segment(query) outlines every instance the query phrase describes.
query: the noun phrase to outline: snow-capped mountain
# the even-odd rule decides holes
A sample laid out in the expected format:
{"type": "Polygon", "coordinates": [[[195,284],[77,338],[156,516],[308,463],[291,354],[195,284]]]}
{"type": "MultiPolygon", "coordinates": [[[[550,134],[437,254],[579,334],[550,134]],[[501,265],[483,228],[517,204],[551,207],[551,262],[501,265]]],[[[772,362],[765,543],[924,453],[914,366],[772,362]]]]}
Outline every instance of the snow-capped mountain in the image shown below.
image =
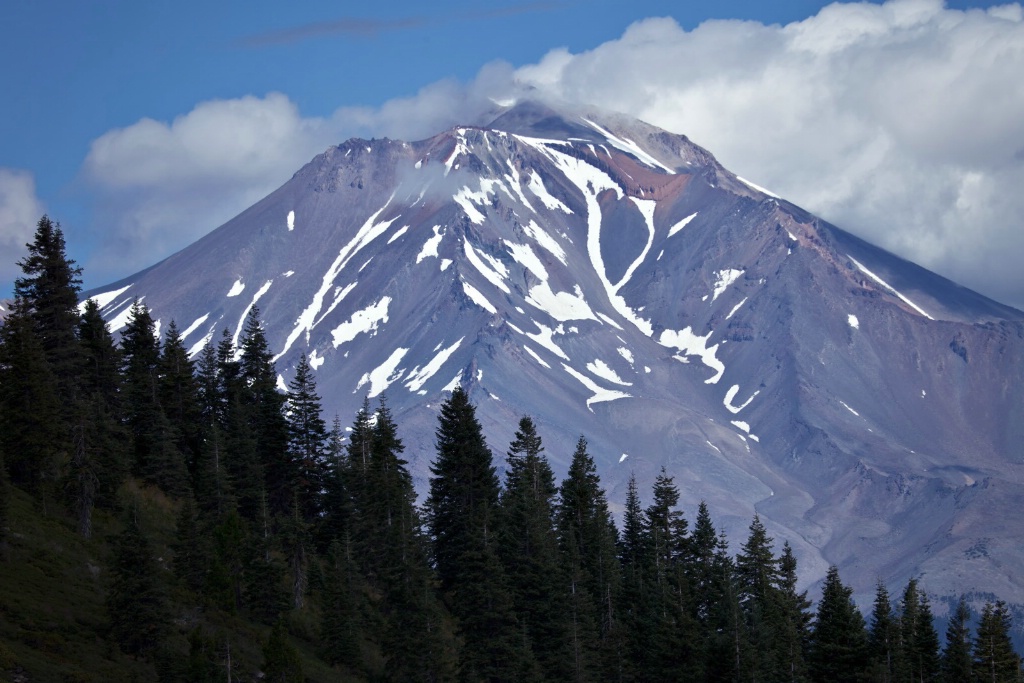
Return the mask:
{"type": "Polygon", "coordinates": [[[786,538],[800,554],[802,578],[814,581],[834,562],[860,593],[871,592],[878,577],[894,585],[916,575],[930,592],[988,591],[1024,603],[1024,552],[1019,504],[1024,498],[1024,314],[983,297],[862,241],[730,172],[687,138],[599,110],[569,111],[527,101],[504,110],[484,125],[456,128],[419,142],[352,139],[317,156],[280,189],[191,246],[144,271],[92,293],[115,332],[125,323],[132,299],[143,299],[163,326],[175,319],[194,354],[226,328],[237,338],[250,308],[258,305],[285,387],[302,352],[314,366],[327,415],[349,423],[365,397],[386,393],[422,491],[432,457],[437,406],[456,382],[468,388],[499,462],[522,413],[534,416],[556,472],[564,473],[578,435],[586,435],[612,502],[622,504],[628,475],[635,471],[643,494],[662,465],[676,479],[689,518],[702,498],[738,547],[756,510],[780,544],[786,538]]]}

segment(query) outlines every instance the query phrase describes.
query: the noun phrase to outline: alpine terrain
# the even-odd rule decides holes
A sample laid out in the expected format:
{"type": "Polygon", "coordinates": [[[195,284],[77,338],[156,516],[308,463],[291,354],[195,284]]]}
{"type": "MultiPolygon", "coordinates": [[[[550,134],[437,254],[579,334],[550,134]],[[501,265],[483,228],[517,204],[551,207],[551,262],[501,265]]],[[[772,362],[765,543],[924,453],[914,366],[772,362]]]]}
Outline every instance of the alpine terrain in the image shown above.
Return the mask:
{"type": "Polygon", "coordinates": [[[802,581],[817,581],[834,562],[865,599],[879,578],[893,586],[915,576],[931,594],[989,593],[1024,604],[1024,522],[1019,513],[1024,494],[1024,313],[986,298],[840,230],[723,168],[712,155],[686,138],[619,115],[527,102],[496,110],[483,125],[466,125],[418,142],[352,139],[317,156],[275,192],[189,247],[140,273],[90,293],[115,333],[127,322],[133,299],[143,301],[164,331],[175,320],[194,356],[226,330],[237,341],[251,308],[258,308],[285,389],[303,353],[314,368],[325,411],[347,424],[364,401],[386,393],[420,492],[426,489],[439,405],[457,383],[468,391],[498,463],[523,414],[533,416],[557,474],[564,473],[580,433],[587,437],[610,501],[621,510],[631,472],[645,492],[663,466],[679,485],[688,518],[703,499],[732,539],[741,539],[755,511],[779,543],[788,540],[800,558],[802,581]]]}

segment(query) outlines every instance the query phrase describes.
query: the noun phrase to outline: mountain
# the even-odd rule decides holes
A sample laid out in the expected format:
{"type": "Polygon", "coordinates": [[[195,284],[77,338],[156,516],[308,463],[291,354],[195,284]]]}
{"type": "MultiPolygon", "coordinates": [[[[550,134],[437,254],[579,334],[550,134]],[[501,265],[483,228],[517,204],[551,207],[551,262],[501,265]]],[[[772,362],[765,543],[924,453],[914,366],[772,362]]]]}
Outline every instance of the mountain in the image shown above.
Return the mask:
{"type": "Polygon", "coordinates": [[[364,397],[385,394],[398,421],[420,492],[429,474],[438,404],[457,381],[468,389],[499,463],[522,413],[534,416],[555,471],[564,473],[578,435],[586,435],[611,501],[621,505],[631,471],[644,493],[662,466],[677,480],[689,518],[702,498],[738,548],[755,510],[780,544],[786,538],[800,555],[802,578],[817,581],[834,562],[862,595],[870,594],[878,577],[895,586],[916,575],[931,593],[988,592],[1024,604],[1021,502],[1024,498],[1024,313],[988,299],[848,234],[724,169],[711,154],[685,138],[620,115],[527,102],[502,109],[481,125],[460,127],[417,142],[352,139],[319,155],[272,194],[186,249],[118,283],[90,292],[115,331],[125,324],[132,299],[142,299],[162,326],[175,319],[194,355],[226,327],[237,339],[250,307],[258,306],[285,387],[301,353],[309,354],[327,413],[349,424],[364,397]]]}

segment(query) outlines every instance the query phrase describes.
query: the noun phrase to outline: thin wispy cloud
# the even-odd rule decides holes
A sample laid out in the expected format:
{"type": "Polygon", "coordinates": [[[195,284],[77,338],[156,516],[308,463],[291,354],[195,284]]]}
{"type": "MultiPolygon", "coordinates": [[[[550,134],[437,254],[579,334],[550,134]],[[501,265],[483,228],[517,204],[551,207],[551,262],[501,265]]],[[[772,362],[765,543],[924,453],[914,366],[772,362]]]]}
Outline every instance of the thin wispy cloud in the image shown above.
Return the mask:
{"type": "Polygon", "coordinates": [[[412,29],[459,20],[481,21],[538,12],[550,11],[563,7],[566,3],[542,0],[477,11],[441,14],[433,17],[413,16],[386,19],[346,17],[310,23],[305,25],[258,34],[240,39],[237,44],[242,47],[257,48],[298,43],[307,40],[331,36],[344,36],[364,38],[374,38],[382,34],[408,29],[412,29]]]}

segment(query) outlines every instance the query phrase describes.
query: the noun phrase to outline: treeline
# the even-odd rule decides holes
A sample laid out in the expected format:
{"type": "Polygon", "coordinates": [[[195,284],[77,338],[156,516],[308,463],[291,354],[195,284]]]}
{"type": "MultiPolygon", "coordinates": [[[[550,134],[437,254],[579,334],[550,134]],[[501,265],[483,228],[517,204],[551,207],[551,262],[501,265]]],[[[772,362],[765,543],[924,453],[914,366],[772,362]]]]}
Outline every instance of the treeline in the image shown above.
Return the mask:
{"type": "Polygon", "coordinates": [[[747,538],[734,555],[702,502],[691,525],[678,507],[679,491],[663,469],[644,507],[634,479],[630,481],[621,529],[616,528],[586,440],[580,437],[565,480],[557,483],[532,419],[524,416],[508,449],[501,479],[466,392],[457,387],[440,407],[429,494],[418,508],[397,425],[384,399],[372,407],[367,400],[346,431],[338,418],[327,428],[309,362],[302,356],[286,394],[276,390],[277,374],[256,310],[249,316],[237,348],[227,333],[192,362],[173,321],[159,341],[148,307],[136,300],[118,346],[91,300],[79,312],[80,270],[67,258],[61,229],[44,216],[23,260],[12,307],[0,330],[0,544],[4,544],[11,485],[31,493],[42,515],[64,516],[87,538],[97,511],[121,516],[124,529],[112,540],[105,599],[109,629],[98,635],[131,655],[157,661],[160,680],[215,681],[253,679],[257,671],[240,671],[221,635],[184,616],[197,613],[235,615],[265,625],[259,674],[272,681],[304,680],[295,638],[308,642],[339,675],[354,680],[440,681],[1020,681],[1021,664],[1009,641],[1010,617],[1003,602],[986,605],[974,633],[967,604],[961,599],[940,647],[927,596],[912,580],[894,603],[881,583],[867,624],[832,566],[816,609],[797,587],[797,561],[787,542],[779,552],[756,515],[747,538]],[[140,484],[167,497],[177,518],[169,570],[157,559],[152,529],[145,529],[127,492],[140,484]],[[188,638],[187,656],[173,657],[171,641],[188,638]]]}

